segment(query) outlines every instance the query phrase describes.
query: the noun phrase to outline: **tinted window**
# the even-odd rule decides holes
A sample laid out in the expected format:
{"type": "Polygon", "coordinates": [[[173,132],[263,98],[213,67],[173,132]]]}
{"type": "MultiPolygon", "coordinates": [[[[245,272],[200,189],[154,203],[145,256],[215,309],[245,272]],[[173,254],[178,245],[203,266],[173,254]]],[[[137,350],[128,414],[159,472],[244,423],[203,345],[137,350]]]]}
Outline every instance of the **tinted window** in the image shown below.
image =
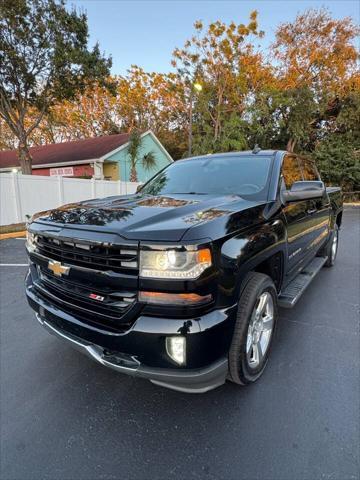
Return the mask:
{"type": "Polygon", "coordinates": [[[305,159],[299,159],[302,168],[303,174],[303,179],[307,181],[315,181],[319,180],[319,178],[315,165],[312,161],[305,159]]]}
{"type": "Polygon", "coordinates": [[[209,194],[222,195],[235,194],[263,200],[267,199],[269,175],[272,157],[256,155],[250,157],[240,156],[213,156],[179,161],[172,164],[147,183],[142,189],[142,193],[156,195],[177,194],[209,194]]]}
{"type": "Polygon", "coordinates": [[[297,181],[303,181],[302,173],[297,157],[292,155],[286,155],[283,161],[282,169],[282,173],[286,188],[290,189],[293,183],[297,181]]]}

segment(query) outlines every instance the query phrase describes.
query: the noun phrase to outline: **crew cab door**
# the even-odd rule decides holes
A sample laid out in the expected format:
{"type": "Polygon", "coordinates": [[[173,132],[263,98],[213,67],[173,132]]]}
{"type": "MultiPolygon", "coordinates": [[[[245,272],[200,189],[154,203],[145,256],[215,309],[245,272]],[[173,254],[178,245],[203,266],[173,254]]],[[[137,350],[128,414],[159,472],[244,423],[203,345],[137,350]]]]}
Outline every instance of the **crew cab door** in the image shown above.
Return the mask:
{"type": "MultiPolygon", "coordinates": [[[[305,258],[307,257],[308,247],[311,243],[312,213],[313,205],[312,200],[302,200],[288,203],[283,206],[283,213],[285,217],[287,225],[287,253],[285,274],[285,283],[287,283],[295,276],[305,263],[305,258]]],[[[288,154],[283,158],[281,177],[281,189],[285,189],[289,190],[294,182],[303,181],[303,172],[298,157],[293,154],[288,154]]]]}
{"type": "MultiPolygon", "coordinates": [[[[330,201],[327,193],[325,189],[324,195],[320,198],[309,200],[308,201],[309,229],[308,241],[306,254],[311,258],[316,255],[317,252],[328,236],[330,227],[330,201]]],[[[298,157],[298,159],[302,172],[303,180],[308,181],[317,181],[321,180],[314,162],[306,158],[298,157]]]]}

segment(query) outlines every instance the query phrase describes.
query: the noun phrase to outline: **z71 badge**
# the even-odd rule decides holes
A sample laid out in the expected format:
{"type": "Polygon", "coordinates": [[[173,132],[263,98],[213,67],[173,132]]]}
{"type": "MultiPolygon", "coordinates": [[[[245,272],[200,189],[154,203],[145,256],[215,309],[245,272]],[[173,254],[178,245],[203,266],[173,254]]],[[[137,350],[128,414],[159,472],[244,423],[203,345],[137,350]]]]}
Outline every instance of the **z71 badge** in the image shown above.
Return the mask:
{"type": "Polygon", "coordinates": [[[100,301],[104,301],[105,297],[92,293],[89,295],[89,299],[90,298],[94,300],[100,301]]]}

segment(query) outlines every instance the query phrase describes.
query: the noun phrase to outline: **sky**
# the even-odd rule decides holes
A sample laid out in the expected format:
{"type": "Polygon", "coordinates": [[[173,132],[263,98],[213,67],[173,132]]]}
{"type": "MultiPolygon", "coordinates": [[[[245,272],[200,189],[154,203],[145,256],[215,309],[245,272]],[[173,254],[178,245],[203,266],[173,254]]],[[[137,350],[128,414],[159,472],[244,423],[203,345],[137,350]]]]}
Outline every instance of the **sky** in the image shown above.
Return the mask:
{"type": "Polygon", "coordinates": [[[319,8],[323,6],[329,9],[333,17],[340,18],[351,15],[356,23],[360,23],[360,2],[351,0],[297,0],[256,0],[252,1],[238,0],[141,0],[68,0],[67,3],[87,13],[91,46],[98,40],[101,50],[107,55],[111,55],[113,60],[112,74],[124,75],[132,63],[141,66],[146,71],[168,72],[172,70],[170,63],[172,51],[177,47],[182,47],[186,39],[193,34],[193,23],[200,19],[206,24],[218,20],[228,23],[232,20],[236,23],[247,23],[251,10],[257,10],[260,29],[265,31],[265,36],[260,45],[264,50],[272,43],[276,27],[279,23],[293,20],[298,13],[312,7],[319,8]]]}

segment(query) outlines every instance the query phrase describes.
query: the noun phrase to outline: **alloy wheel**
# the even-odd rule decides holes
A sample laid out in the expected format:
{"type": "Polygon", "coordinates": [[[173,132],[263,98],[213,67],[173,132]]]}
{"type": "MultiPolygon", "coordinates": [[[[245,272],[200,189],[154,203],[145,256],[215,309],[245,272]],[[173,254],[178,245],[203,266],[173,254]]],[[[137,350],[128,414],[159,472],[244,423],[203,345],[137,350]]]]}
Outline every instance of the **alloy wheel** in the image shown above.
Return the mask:
{"type": "Polygon", "coordinates": [[[269,292],[263,292],[259,297],[258,301],[253,311],[249,325],[247,334],[246,349],[246,354],[249,367],[255,369],[260,365],[269,347],[274,324],[274,304],[272,296],[269,292]]]}
{"type": "Polygon", "coordinates": [[[332,262],[334,262],[336,257],[338,245],[338,232],[339,231],[335,230],[333,239],[331,249],[331,258],[332,262]]]}

